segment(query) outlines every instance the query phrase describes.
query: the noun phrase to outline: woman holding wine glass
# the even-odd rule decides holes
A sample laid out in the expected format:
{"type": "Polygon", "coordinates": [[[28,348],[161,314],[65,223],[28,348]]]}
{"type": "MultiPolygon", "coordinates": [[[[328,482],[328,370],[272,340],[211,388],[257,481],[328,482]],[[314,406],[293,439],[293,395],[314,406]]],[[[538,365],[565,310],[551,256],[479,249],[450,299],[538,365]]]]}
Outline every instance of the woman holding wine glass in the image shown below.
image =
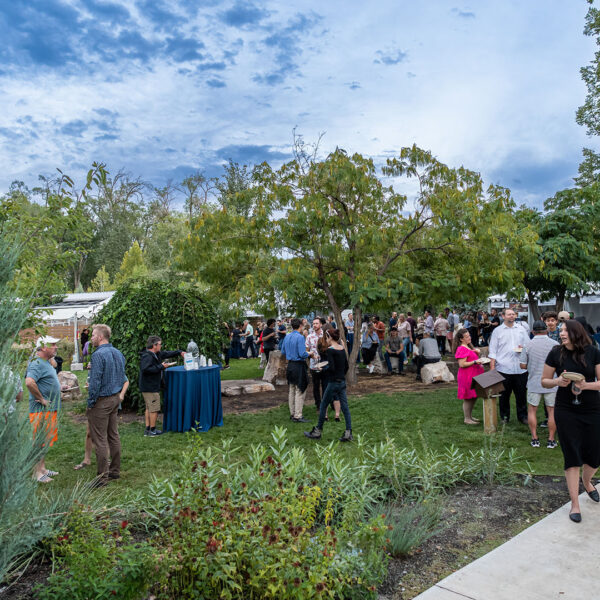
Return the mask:
{"type": "Polygon", "coordinates": [[[560,332],[561,345],[553,347],[546,360],[541,382],[543,387],[551,389],[558,385],[555,408],[555,419],[561,448],[564,458],[565,477],[571,501],[570,519],[577,523],[581,521],[581,512],[579,502],[579,485],[580,469],[582,468],[581,477],[585,491],[594,502],[600,502],[600,495],[591,481],[600,464],[600,350],[594,346],[582,325],[574,320],[567,320],[560,332]],[[584,376],[579,382],[577,374],[584,376]]]}

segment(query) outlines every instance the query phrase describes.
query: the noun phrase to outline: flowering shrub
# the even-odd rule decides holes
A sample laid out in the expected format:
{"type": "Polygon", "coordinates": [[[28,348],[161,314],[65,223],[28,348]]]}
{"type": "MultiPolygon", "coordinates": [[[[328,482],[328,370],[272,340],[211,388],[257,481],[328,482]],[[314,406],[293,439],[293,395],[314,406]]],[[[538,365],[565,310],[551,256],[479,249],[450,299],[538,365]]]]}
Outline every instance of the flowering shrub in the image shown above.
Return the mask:
{"type": "Polygon", "coordinates": [[[152,547],[146,543],[132,543],[127,520],[113,523],[105,516],[98,515],[79,504],[75,504],[65,524],[51,543],[51,549],[57,568],[45,584],[37,589],[36,597],[40,600],[88,600],[92,598],[96,600],[114,599],[127,600],[140,600],[159,576],[156,570],[152,547]]]}
{"type": "Polygon", "coordinates": [[[246,485],[241,486],[242,491],[234,496],[231,488],[219,483],[213,491],[199,464],[200,483],[196,485],[189,482],[181,485],[194,485],[191,494],[179,486],[173,506],[173,524],[158,537],[157,545],[162,551],[157,560],[168,569],[167,581],[156,592],[159,598],[185,598],[220,599],[241,598],[306,599],[320,597],[373,597],[377,585],[385,573],[385,556],[383,551],[387,530],[382,517],[348,526],[333,527],[332,520],[338,499],[331,493],[325,495],[320,487],[297,485],[292,478],[285,478],[279,465],[269,456],[264,462],[263,477],[275,483],[275,492],[255,498],[246,485]],[[317,515],[322,517],[322,524],[317,524],[317,515]]]}

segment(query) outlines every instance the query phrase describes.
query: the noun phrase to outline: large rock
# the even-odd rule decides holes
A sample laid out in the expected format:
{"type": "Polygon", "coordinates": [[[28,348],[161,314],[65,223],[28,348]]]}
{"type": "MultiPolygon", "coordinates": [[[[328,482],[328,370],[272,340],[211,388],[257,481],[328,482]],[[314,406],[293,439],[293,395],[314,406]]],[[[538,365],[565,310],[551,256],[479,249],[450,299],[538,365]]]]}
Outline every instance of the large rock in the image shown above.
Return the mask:
{"type": "Polygon", "coordinates": [[[77,376],[73,373],[69,371],[62,371],[57,375],[61,386],[61,399],[64,401],[80,401],[82,396],[77,376]]]}
{"type": "Polygon", "coordinates": [[[273,384],[266,382],[258,382],[243,386],[242,390],[244,394],[260,393],[262,392],[275,391],[275,387],[273,384]]]}
{"type": "Polygon", "coordinates": [[[455,378],[444,361],[440,361],[438,362],[424,365],[421,370],[421,376],[423,383],[429,384],[433,383],[450,382],[454,381],[455,378]]]}
{"type": "Polygon", "coordinates": [[[276,390],[275,389],[274,385],[267,382],[263,382],[256,380],[229,380],[221,382],[221,391],[222,395],[227,397],[234,396],[238,396],[244,394],[248,394],[272,391],[276,390]]]}
{"type": "Polygon", "coordinates": [[[286,385],[287,383],[286,373],[287,365],[287,360],[284,358],[279,350],[272,350],[269,355],[269,361],[266,367],[262,380],[277,385],[286,385]]]}
{"type": "Polygon", "coordinates": [[[387,367],[384,361],[379,357],[379,353],[377,351],[374,358],[370,364],[374,366],[373,373],[375,374],[382,375],[387,373],[387,367]]]}

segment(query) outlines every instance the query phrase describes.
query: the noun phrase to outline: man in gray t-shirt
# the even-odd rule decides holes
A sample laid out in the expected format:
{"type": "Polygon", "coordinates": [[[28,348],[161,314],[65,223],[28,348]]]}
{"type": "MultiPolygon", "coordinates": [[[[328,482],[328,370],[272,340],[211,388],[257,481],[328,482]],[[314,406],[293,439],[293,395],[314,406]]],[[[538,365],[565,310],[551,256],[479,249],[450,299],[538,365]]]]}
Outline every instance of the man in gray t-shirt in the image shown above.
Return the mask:
{"type": "Polygon", "coordinates": [[[528,370],[527,393],[528,425],[532,436],[531,445],[538,448],[540,444],[537,434],[537,410],[542,398],[548,413],[548,431],[549,435],[547,448],[551,449],[556,447],[555,437],[556,427],[554,417],[554,408],[556,393],[556,389],[550,390],[541,386],[542,373],[547,356],[553,347],[560,344],[547,335],[547,327],[544,321],[536,320],[533,326],[534,337],[524,344],[520,358],[520,368],[528,370]]]}
{"type": "Polygon", "coordinates": [[[418,341],[417,342],[419,353],[414,359],[417,369],[417,375],[416,380],[421,382],[421,369],[423,365],[439,362],[441,359],[441,355],[436,341],[431,334],[426,331],[422,340],[418,341]]]}

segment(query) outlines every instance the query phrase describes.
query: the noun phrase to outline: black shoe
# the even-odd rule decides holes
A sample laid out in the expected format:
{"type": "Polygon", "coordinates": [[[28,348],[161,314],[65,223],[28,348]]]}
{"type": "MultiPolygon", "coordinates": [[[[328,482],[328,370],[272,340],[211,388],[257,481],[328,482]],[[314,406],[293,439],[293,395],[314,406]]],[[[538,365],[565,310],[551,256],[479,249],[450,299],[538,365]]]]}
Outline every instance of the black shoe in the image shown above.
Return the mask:
{"type": "Polygon", "coordinates": [[[150,434],[150,429],[146,428],[144,432],[144,436],[149,436],[150,434]]]}
{"type": "Polygon", "coordinates": [[[422,380],[421,376],[417,376],[415,379],[415,381],[419,382],[423,381],[422,380]]]}
{"type": "Polygon", "coordinates": [[[590,492],[588,491],[587,493],[590,498],[595,502],[600,502],[600,496],[599,492],[595,489],[594,490],[590,492]]]}
{"type": "Polygon", "coordinates": [[[109,473],[107,477],[112,480],[120,479],[120,474],[113,474],[109,473]]]}
{"type": "Polygon", "coordinates": [[[570,520],[571,520],[576,523],[580,523],[582,519],[581,514],[582,513],[570,513],[569,516],[570,520]]]}
{"type": "Polygon", "coordinates": [[[321,430],[316,427],[312,427],[314,428],[309,432],[304,431],[305,436],[311,439],[321,439],[321,430]]]}
{"type": "Polygon", "coordinates": [[[151,437],[155,437],[161,435],[162,435],[163,431],[161,430],[154,429],[153,431],[152,429],[146,434],[151,437]]]}
{"type": "Polygon", "coordinates": [[[109,479],[106,477],[96,477],[96,478],[87,483],[86,487],[89,489],[97,489],[105,486],[109,484],[109,479]]]}
{"type": "Polygon", "coordinates": [[[542,428],[548,428],[548,420],[545,420],[541,422],[539,426],[542,428]]]}
{"type": "Polygon", "coordinates": [[[310,422],[309,420],[304,418],[305,417],[301,417],[299,418],[293,418],[292,421],[296,423],[306,423],[310,422]]]}
{"type": "Polygon", "coordinates": [[[348,442],[353,441],[352,430],[345,430],[345,431],[342,437],[340,438],[340,442],[348,442]]]}

